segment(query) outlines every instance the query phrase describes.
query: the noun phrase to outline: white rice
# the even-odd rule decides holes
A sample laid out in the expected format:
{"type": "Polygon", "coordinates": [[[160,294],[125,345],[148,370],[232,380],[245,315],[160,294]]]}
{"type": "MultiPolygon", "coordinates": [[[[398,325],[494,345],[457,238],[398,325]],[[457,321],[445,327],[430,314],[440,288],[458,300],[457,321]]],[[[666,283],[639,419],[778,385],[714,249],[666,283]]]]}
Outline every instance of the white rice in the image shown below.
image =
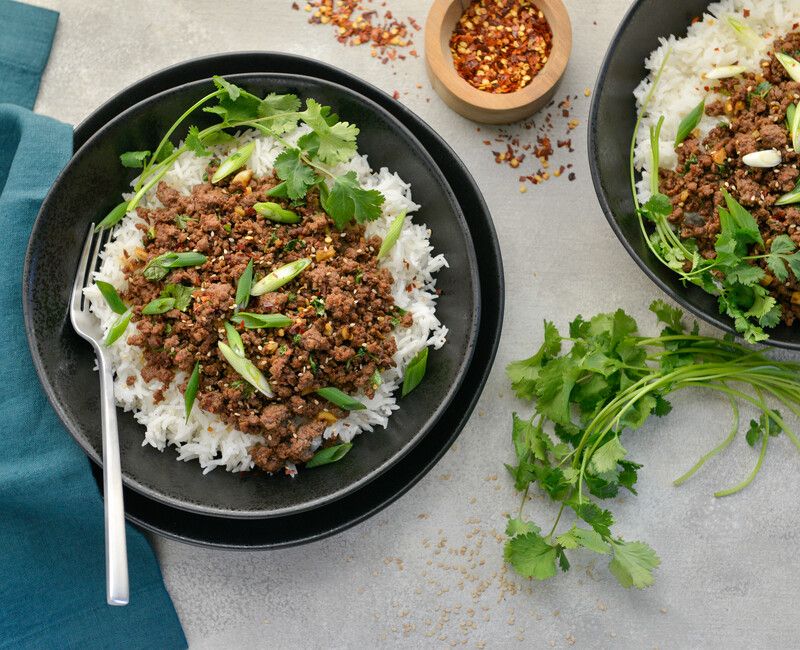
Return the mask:
{"type": "MultiPolygon", "coordinates": [[[[757,71],[761,60],[766,58],[775,39],[791,31],[794,25],[800,23],[800,0],[723,0],[710,5],[701,20],[690,26],[686,38],[660,38],[661,45],[646,59],[645,64],[650,73],[634,91],[638,111],[653,84],[654,77],[669,50],[669,57],[651,99],[637,135],[635,154],[636,168],[643,173],[636,190],[641,201],[646,200],[650,194],[649,186],[652,164],[650,151],[649,128],[663,115],[664,120],[660,136],[660,168],[674,168],[677,163],[674,142],[680,122],[705,96],[707,104],[717,98],[703,88],[711,84],[703,75],[718,66],[741,65],[752,71],[757,71]],[[738,40],[735,32],[725,19],[730,16],[750,27],[762,39],[758,48],[750,49],[738,40]],[[749,10],[749,16],[744,16],[744,9],[749,10]]],[[[719,117],[705,116],[698,126],[704,136],[720,121],[719,117]]]]}
{"type": "MultiPolygon", "coordinates": [[[[164,401],[153,403],[153,393],[162,386],[156,379],[147,384],[142,378],[143,358],[140,348],[127,344],[127,333],[110,347],[109,352],[116,375],[114,386],[117,405],[132,413],[145,430],[143,445],[150,445],[160,450],[172,445],[178,450],[178,460],[198,460],[205,474],[220,465],[229,471],[246,471],[254,466],[247,449],[262,438],[229,427],[218,417],[195,406],[188,421],[184,422],[184,399],[178,388],[186,376],[178,376],[164,392],[164,401]],[[136,378],[131,386],[126,383],[129,376],[136,378]]],[[[396,330],[397,351],[394,357],[396,367],[382,371],[382,382],[372,399],[356,396],[367,406],[326,428],[324,438],[336,436],[347,443],[363,431],[372,431],[375,426],[386,426],[391,413],[398,408],[394,393],[400,384],[409,361],[426,345],[437,349],[444,345],[448,330],[436,317],[435,272],[448,265],[443,255],[434,255],[429,239],[430,232],[424,224],[413,223],[409,215],[397,242],[382,263],[394,276],[393,295],[397,305],[413,314],[413,326],[396,330]]],[[[420,208],[412,201],[410,185],[384,167],[373,173],[366,156],[358,155],[338,167],[339,172],[354,170],[364,188],[379,190],[385,197],[381,217],[366,226],[366,235],[384,235],[395,216],[405,209],[410,214],[420,208]]],[[[120,224],[102,254],[102,264],[94,279],[109,281],[121,293],[127,286],[122,266],[125,251],[131,253],[143,244],[143,232],[135,226],[141,219],[132,211],[120,224]]],[[[284,148],[273,139],[251,130],[238,134],[237,143],[212,147],[215,156],[224,157],[247,141],[253,140],[257,143],[249,165],[259,177],[271,173],[275,158],[284,148]]],[[[178,158],[163,180],[178,191],[189,195],[193,186],[200,183],[209,159],[186,153],[178,158]]],[[[91,310],[99,319],[105,333],[117,318],[93,284],[84,291],[91,302],[91,310]]],[[[153,189],[144,198],[141,207],[161,207],[153,189]]],[[[294,140],[308,129],[300,128],[289,139],[294,140]]],[[[286,471],[293,474],[295,468],[288,464],[286,471]]]]}

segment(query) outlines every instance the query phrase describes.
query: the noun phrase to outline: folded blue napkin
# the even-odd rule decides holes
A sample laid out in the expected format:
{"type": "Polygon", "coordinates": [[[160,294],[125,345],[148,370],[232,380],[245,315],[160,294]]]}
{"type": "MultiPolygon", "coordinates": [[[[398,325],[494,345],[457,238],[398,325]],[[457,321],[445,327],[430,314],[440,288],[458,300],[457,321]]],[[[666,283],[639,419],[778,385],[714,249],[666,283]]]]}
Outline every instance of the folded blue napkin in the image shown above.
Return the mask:
{"type": "MultiPolygon", "coordinates": [[[[130,605],[123,607],[106,606],[103,505],[85,456],[63,427],[44,396],[30,358],[22,315],[22,268],[27,241],[41,201],[72,152],[72,127],[8,103],[0,105],[0,226],[3,254],[0,258],[0,332],[4,333],[0,362],[0,428],[5,450],[0,456],[0,648],[155,648],[167,650],[186,647],[186,639],[163,583],[157,560],[143,535],[131,526],[126,529],[130,576],[130,605]]],[[[43,48],[45,34],[53,34],[57,13],[0,0],[0,97],[33,105],[39,77],[26,73],[43,69],[50,47],[43,48]],[[23,72],[6,76],[6,69],[23,72]]]]}

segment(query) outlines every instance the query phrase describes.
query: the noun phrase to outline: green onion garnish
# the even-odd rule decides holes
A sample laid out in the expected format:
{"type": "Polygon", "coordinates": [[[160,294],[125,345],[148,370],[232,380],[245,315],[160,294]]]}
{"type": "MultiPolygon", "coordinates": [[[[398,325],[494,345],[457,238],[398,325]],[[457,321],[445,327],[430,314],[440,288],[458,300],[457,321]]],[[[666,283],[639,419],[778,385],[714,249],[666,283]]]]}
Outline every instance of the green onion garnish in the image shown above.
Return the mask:
{"type": "Polygon", "coordinates": [[[231,320],[235,323],[243,323],[246,329],[275,328],[289,327],[294,323],[293,319],[282,314],[263,314],[247,312],[240,312],[233,316],[231,320]]]}
{"type": "Polygon", "coordinates": [[[100,221],[95,228],[95,232],[98,232],[104,229],[110,228],[117,224],[127,214],[128,202],[126,201],[119,204],[112,209],[105,218],[100,221]]]}
{"type": "Polygon", "coordinates": [[[154,281],[163,279],[168,274],[171,269],[182,267],[199,266],[205,263],[207,260],[206,256],[196,252],[167,252],[156,257],[150,260],[142,271],[145,278],[154,281]]]}
{"type": "Polygon", "coordinates": [[[785,53],[780,52],[776,52],[775,56],[785,69],[791,78],[796,82],[800,83],[800,62],[785,53]]]}
{"type": "Polygon", "coordinates": [[[109,330],[104,340],[104,346],[110,346],[121,337],[127,328],[130,322],[132,314],[132,310],[128,309],[118,318],[109,330]]]}
{"type": "Polygon", "coordinates": [[[303,258],[282,266],[272,272],[257,282],[252,288],[250,293],[254,296],[258,296],[275,290],[285,285],[296,277],[311,264],[310,258],[303,258]]]}
{"type": "Polygon", "coordinates": [[[775,205],[787,205],[800,202],[800,181],[798,181],[794,188],[789,192],[781,196],[775,203],[775,205]]]}
{"type": "Polygon", "coordinates": [[[253,262],[252,258],[248,263],[246,268],[237,282],[237,287],[235,299],[237,309],[245,309],[249,301],[253,277],[253,262]]]}
{"type": "Polygon", "coordinates": [[[398,240],[404,224],[406,214],[405,210],[398,214],[390,225],[377,255],[377,259],[381,259],[386,256],[398,240]]]}
{"type": "Polygon", "coordinates": [[[151,301],[143,308],[141,313],[144,315],[156,315],[166,313],[175,307],[175,298],[167,297],[160,297],[151,301]]]}
{"type": "Polygon", "coordinates": [[[253,205],[254,210],[260,215],[274,222],[292,224],[298,223],[301,219],[299,215],[292,211],[284,209],[281,205],[273,202],[260,202],[253,205]]]}
{"type": "Polygon", "coordinates": [[[401,396],[404,397],[418,386],[424,377],[426,370],[428,354],[428,347],[424,347],[411,361],[408,366],[405,373],[402,387],[401,396]]]}
{"type": "Polygon", "coordinates": [[[754,30],[732,16],[729,16],[725,19],[735,32],[736,37],[742,44],[751,49],[757,49],[761,44],[761,40],[754,30]]]}
{"type": "Polygon", "coordinates": [[[679,125],[675,141],[675,148],[688,137],[697,126],[703,117],[705,106],[705,101],[704,99],[682,119],[679,125]]]}
{"type": "MultiPolygon", "coordinates": [[[[792,145],[795,152],[800,153],[800,109],[799,111],[796,104],[793,109],[789,128],[792,141],[792,145]]],[[[787,113],[788,115],[788,108],[787,113]]]]}
{"type": "Polygon", "coordinates": [[[352,448],[352,443],[343,443],[338,445],[321,449],[315,453],[313,457],[304,465],[307,469],[332,463],[342,459],[352,448]]]}
{"type": "Polygon", "coordinates": [[[334,404],[347,411],[362,410],[366,408],[364,404],[335,387],[326,387],[317,390],[316,393],[325,399],[334,404]]]}
{"type": "Polygon", "coordinates": [[[217,170],[211,178],[211,183],[217,183],[232,173],[244,166],[248,161],[255,147],[255,142],[250,142],[237,150],[221,162],[217,170]]]}
{"type": "Polygon", "coordinates": [[[268,398],[272,398],[274,395],[269,384],[264,376],[253,363],[244,357],[237,354],[226,344],[222,341],[218,341],[218,348],[225,358],[237,373],[268,398]]]}
{"type": "Polygon", "coordinates": [[[245,353],[243,342],[240,335],[230,323],[226,322],[224,325],[227,334],[228,344],[237,355],[244,357],[245,353]]]}
{"type": "Polygon", "coordinates": [[[184,395],[185,411],[185,421],[188,422],[189,417],[199,388],[200,380],[200,364],[198,360],[195,365],[193,371],[187,384],[187,387],[184,395]]]}
{"type": "Polygon", "coordinates": [[[126,312],[127,308],[114,287],[108,282],[98,280],[95,283],[100,291],[105,300],[112,311],[118,314],[122,314],[126,312]]]}

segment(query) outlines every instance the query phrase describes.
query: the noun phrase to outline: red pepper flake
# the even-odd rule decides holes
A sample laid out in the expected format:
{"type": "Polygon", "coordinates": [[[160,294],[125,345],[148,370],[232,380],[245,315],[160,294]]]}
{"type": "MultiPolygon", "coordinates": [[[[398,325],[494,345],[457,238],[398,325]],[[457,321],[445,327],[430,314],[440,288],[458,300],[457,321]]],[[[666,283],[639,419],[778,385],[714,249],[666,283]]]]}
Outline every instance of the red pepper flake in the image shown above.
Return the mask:
{"type": "Polygon", "coordinates": [[[394,100],[399,100],[400,96],[400,95],[399,91],[395,90],[394,92],[393,90],[392,96],[394,100]]]}
{"type": "Polygon", "coordinates": [[[542,11],[529,0],[474,0],[461,16],[450,39],[450,48],[456,69],[465,80],[477,89],[494,93],[507,93],[516,91],[529,84],[546,64],[552,48],[552,31],[542,11]]]}
{"type": "Polygon", "coordinates": [[[299,11],[299,5],[295,2],[293,2],[291,6],[292,9],[296,11],[299,11]]]}
{"type": "MultiPolygon", "coordinates": [[[[409,27],[419,32],[419,26],[415,19],[408,17],[406,21],[396,18],[392,11],[387,9],[381,18],[377,10],[365,7],[372,0],[308,0],[304,10],[310,13],[309,24],[329,24],[335,27],[337,31],[336,37],[339,42],[348,46],[371,45],[371,56],[379,58],[384,65],[397,59],[404,60],[406,56],[398,56],[398,50],[414,46],[409,27]]],[[[409,56],[418,57],[417,51],[413,49],[408,52],[409,56]]],[[[386,7],[385,1],[380,7],[386,7]]]]}
{"type": "Polygon", "coordinates": [[[744,10],[743,8],[743,16],[744,18],[748,18],[750,15],[750,9],[745,8],[744,10]]]}

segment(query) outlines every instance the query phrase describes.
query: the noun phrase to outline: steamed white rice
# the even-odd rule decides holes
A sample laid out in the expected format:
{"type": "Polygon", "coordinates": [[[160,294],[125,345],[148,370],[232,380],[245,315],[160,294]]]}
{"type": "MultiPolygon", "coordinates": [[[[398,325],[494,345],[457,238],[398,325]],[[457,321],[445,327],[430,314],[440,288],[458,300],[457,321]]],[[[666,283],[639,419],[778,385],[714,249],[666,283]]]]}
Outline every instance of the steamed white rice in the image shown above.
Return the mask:
{"type": "MultiPolygon", "coordinates": [[[[188,421],[184,422],[184,399],[178,388],[186,376],[178,376],[164,393],[164,400],[158,404],[153,403],[153,393],[162,386],[156,379],[148,383],[142,379],[143,357],[140,348],[127,344],[127,333],[110,347],[109,354],[116,374],[114,388],[117,405],[132,413],[145,430],[143,444],[162,450],[171,445],[177,449],[179,460],[198,460],[205,473],[220,466],[229,471],[246,471],[254,466],[247,449],[262,438],[229,427],[220,418],[195,406],[188,421]],[[129,376],[136,377],[133,385],[127,386],[129,376]]],[[[394,357],[397,366],[382,372],[382,382],[372,399],[357,395],[367,409],[352,412],[345,418],[328,427],[323,434],[325,438],[336,436],[347,443],[363,431],[372,431],[375,426],[386,426],[391,413],[398,408],[394,393],[401,383],[407,363],[426,345],[437,349],[444,345],[448,330],[436,317],[435,272],[448,265],[443,255],[434,253],[429,240],[430,232],[424,224],[413,223],[409,215],[397,242],[382,263],[394,276],[393,296],[397,305],[413,314],[413,326],[396,329],[397,352],[394,357]]],[[[366,235],[384,235],[395,216],[405,209],[410,215],[421,207],[412,201],[410,185],[384,167],[375,173],[370,167],[366,156],[357,155],[348,162],[339,166],[335,172],[355,171],[364,188],[379,190],[385,198],[380,218],[366,226],[366,235]]],[[[116,229],[112,239],[103,250],[101,267],[94,279],[110,282],[121,293],[127,286],[122,267],[123,254],[143,246],[143,232],[135,226],[141,219],[131,211],[116,229]]],[[[234,149],[251,140],[257,144],[248,164],[258,177],[271,173],[275,159],[284,148],[273,139],[251,130],[237,135],[237,143],[210,148],[217,157],[225,157],[234,149]]],[[[201,182],[209,159],[186,152],[178,158],[163,180],[178,191],[188,195],[193,186],[201,182]]],[[[96,286],[92,285],[84,291],[91,302],[91,309],[107,332],[117,317],[106,304],[96,286]]],[[[153,189],[145,197],[140,206],[150,208],[161,207],[153,189]]],[[[300,127],[288,140],[295,140],[309,129],[300,127]]],[[[287,466],[287,472],[292,473],[295,467],[287,466]]]]}
{"type": "MultiPolygon", "coordinates": [[[[741,65],[752,71],[758,70],[760,61],[767,56],[775,39],[791,31],[800,21],[800,0],[723,0],[710,5],[701,20],[690,26],[686,38],[660,38],[661,45],[646,58],[645,65],[650,72],[634,91],[639,112],[653,84],[654,77],[669,50],[669,57],[650,101],[638,132],[635,153],[636,168],[643,173],[636,190],[641,201],[645,200],[650,196],[649,184],[652,171],[649,136],[650,125],[655,125],[660,117],[664,116],[659,146],[661,168],[674,168],[677,163],[674,142],[680,122],[705,96],[707,104],[717,98],[703,88],[711,84],[703,76],[717,66],[741,65]],[[738,39],[734,30],[725,19],[730,16],[750,27],[761,38],[758,48],[749,48],[738,39]]],[[[705,116],[698,126],[704,136],[720,121],[719,117],[705,116]]]]}

